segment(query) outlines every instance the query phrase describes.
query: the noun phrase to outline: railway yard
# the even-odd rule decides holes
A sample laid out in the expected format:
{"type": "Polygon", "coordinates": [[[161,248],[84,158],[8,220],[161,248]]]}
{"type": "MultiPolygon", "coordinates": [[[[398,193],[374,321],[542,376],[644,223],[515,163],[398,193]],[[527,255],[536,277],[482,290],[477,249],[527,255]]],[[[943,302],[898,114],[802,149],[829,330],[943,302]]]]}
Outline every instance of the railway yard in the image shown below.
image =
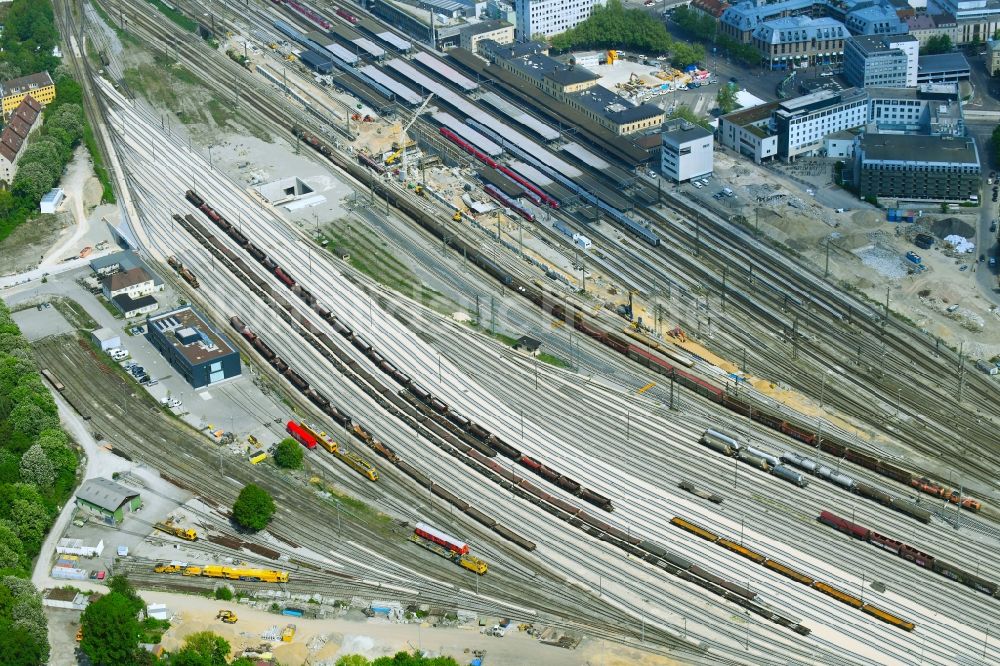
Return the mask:
{"type": "Polygon", "coordinates": [[[569,122],[487,62],[459,49],[445,55],[399,36],[360,6],[261,0],[173,1],[178,11],[215,30],[219,48],[166,20],[153,3],[92,0],[134,37],[122,42],[87,1],[54,0],[68,64],[87,89],[88,111],[119,192],[123,238],[234,344],[252,381],[228,385],[225,399],[255,406],[262,388],[287,414],[225,420],[238,441],[253,432],[267,446],[288,435],[305,447],[305,471],[292,474],[226,446],[181,420],[76,332],[39,336],[33,347],[49,382],[105,448],[177,490],[146,484],[143,491],[198,531],[196,539],[153,531],[167,515],[141,515],[124,526],[141,547],[108,565],[145,589],[202,593],[229,579],[265,607],[273,601],[428,606],[543,627],[587,640],[587,663],[601,663],[595,644],[616,644],[680,663],[809,664],[991,664],[1000,662],[1000,566],[999,412],[996,379],[975,370],[964,349],[914,326],[890,307],[824,277],[824,271],[692,194],[647,176],[634,144],[586,127],[566,135],[569,122]],[[127,85],[135,42],[194,77],[230,110],[226,126],[195,129],[127,85]],[[274,206],[236,162],[255,160],[254,152],[268,151],[268,178],[297,177],[320,197],[310,204],[274,206]],[[265,486],[278,506],[273,523],[257,535],[233,528],[228,511],[244,484],[265,486]],[[309,39],[342,59],[325,77],[300,64],[309,39]],[[345,258],[336,231],[346,219],[373,256],[345,258]],[[521,334],[541,343],[544,357],[508,345],[521,334]],[[390,259],[405,277],[380,284],[390,259]],[[295,155],[296,173],[280,173],[283,154],[295,155]],[[242,130],[263,138],[233,147],[242,130]]]}

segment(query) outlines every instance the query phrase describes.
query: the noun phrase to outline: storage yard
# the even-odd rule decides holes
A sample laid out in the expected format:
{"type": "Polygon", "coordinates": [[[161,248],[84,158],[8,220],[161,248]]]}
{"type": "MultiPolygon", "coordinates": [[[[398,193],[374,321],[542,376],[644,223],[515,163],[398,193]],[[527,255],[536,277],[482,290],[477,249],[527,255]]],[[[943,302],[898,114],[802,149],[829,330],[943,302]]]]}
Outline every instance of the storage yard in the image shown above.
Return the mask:
{"type": "MultiPolygon", "coordinates": [[[[34,348],[53,388],[133,471],[121,481],[150,495],[150,514],[126,517],[132,553],[108,561],[142,588],[202,593],[227,580],[250,595],[235,627],[213,620],[218,604],[190,601],[167,642],[205,625],[246,646],[280,620],[262,612],[319,596],[322,608],[350,601],[337,620],[301,620],[295,640],[274,653],[284,664],[332,658],[351,645],[372,656],[415,643],[465,660],[463,648],[488,650],[487,663],[971,663],[1000,661],[992,625],[1000,573],[992,556],[999,542],[995,378],[962,370],[959,355],[987,358],[1000,349],[983,304],[960,295],[974,260],[934,248],[908,258],[917,234],[961,231],[962,213],[925,215],[905,228],[866,208],[834,213],[832,193],[802,194],[805,174],[762,173],[720,154],[710,187],[674,186],[648,175],[642,147],[574,114],[461,48],[443,56],[386,28],[362,9],[284,1],[215,7],[221,47],[171,37],[175,31],[148,2],[122,7],[131,29],[155,50],[169,43],[175,64],[232,107],[232,117],[167,128],[164,97],[133,103],[126,83],[131,55],[108,30],[89,25],[109,56],[101,77],[84,58],[71,60],[93,91],[91,111],[105,118],[111,169],[129,174],[120,184],[128,234],[181,295],[225,332],[255,383],[225,397],[264,405],[258,394],[280,396],[279,412],[245,423],[186,424],[74,333],[38,339],[34,348]],[[508,618],[539,633],[448,628],[420,632],[412,623],[346,622],[380,603],[453,610],[461,617],[508,618]],[[240,488],[251,481],[270,489],[278,509],[272,525],[255,535],[235,531],[227,512],[240,488]],[[286,435],[304,447],[305,470],[288,474],[267,460],[267,445],[286,435]],[[272,205],[256,187],[295,178],[312,190],[272,205]],[[352,260],[339,244],[347,223],[380,254],[352,260]],[[520,336],[535,340],[564,370],[499,341],[520,336]],[[397,284],[378,284],[383,260],[397,284]],[[568,636],[561,648],[542,643],[556,634],[568,636]]],[[[178,10],[197,17],[203,4],[184,0],[178,10]]],[[[712,77],[695,70],[687,83],[712,77]]]]}

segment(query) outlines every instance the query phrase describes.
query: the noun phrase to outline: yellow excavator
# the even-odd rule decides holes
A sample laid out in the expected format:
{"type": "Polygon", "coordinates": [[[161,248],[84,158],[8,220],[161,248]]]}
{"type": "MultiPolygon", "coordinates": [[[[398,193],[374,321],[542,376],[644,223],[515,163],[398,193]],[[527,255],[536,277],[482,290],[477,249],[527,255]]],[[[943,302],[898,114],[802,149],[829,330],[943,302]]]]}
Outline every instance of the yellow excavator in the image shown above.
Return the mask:
{"type": "Polygon", "coordinates": [[[231,624],[235,624],[238,620],[237,615],[231,611],[227,610],[220,610],[217,614],[216,619],[220,620],[224,623],[231,624]]]}

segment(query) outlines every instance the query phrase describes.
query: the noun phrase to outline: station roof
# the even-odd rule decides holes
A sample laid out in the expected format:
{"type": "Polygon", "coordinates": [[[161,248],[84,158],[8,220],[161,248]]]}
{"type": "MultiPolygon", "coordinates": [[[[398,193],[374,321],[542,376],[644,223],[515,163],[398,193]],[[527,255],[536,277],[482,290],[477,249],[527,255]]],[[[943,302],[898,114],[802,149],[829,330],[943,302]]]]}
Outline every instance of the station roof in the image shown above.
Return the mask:
{"type": "Polygon", "coordinates": [[[502,148],[494,142],[474,129],[463,123],[453,116],[444,112],[438,112],[431,115],[435,122],[450,129],[467,141],[472,144],[491,157],[495,158],[500,156],[503,152],[502,148]]]}
{"type": "Polygon", "coordinates": [[[528,128],[547,141],[553,141],[559,138],[559,132],[539,120],[534,116],[522,110],[493,92],[489,92],[482,95],[480,99],[516,122],[528,128]]]}
{"type": "Polygon", "coordinates": [[[414,59],[443,78],[444,78],[458,86],[467,92],[474,90],[478,88],[478,84],[449,66],[441,59],[422,51],[414,54],[414,59]]]}
{"type": "Polygon", "coordinates": [[[418,104],[422,101],[422,97],[408,87],[385,74],[382,70],[371,65],[367,65],[359,69],[361,72],[377,83],[385,87],[391,91],[399,98],[412,105],[418,104]]]}
{"type": "Polygon", "coordinates": [[[374,34],[379,39],[401,51],[409,51],[412,47],[410,42],[401,38],[395,34],[387,31],[374,34]]]}

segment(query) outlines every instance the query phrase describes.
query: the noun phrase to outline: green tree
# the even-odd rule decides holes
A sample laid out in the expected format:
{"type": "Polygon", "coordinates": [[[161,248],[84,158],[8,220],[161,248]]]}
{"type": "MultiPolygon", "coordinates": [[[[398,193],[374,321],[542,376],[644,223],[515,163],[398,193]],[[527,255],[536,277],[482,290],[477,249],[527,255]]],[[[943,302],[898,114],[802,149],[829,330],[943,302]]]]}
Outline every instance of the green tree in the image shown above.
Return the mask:
{"type": "Polygon", "coordinates": [[[15,531],[8,525],[0,523],[0,570],[8,572],[20,572],[22,567],[23,545],[15,531]]]}
{"type": "Polygon", "coordinates": [[[138,666],[140,662],[140,627],[132,600],[119,592],[112,592],[86,607],[81,618],[83,637],[80,648],[96,666],[138,666]]]}
{"type": "Polygon", "coordinates": [[[272,518],[275,510],[275,506],[272,498],[264,489],[254,484],[248,484],[241,491],[233,507],[232,515],[234,520],[243,527],[253,531],[259,531],[265,528],[272,518]]]}
{"type": "Polygon", "coordinates": [[[119,594],[129,602],[136,615],[145,609],[145,603],[129,580],[125,574],[118,574],[108,579],[108,587],[111,592],[119,594]]]}
{"type": "Polygon", "coordinates": [[[184,646],[167,660],[168,666],[226,666],[229,653],[231,649],[229,643],[223,638],[209,631],[202,631],[191,635],[185,641],[184,646]]]}
{"type": "Polygon", "coordinates": [[[284,438],[277,446],[275,450],[274,457],[275,463],[280,467],[288,469],[300,469],[303,459],[303,453],[301,445],[295,440],[291,438],[284,438]]]}
{"type": "Polygon", "coordinates": [[[735,110],[738,106],[736,95],[737,91],[735,86],[729,85],[722,85],[717,94],[716,101],[722,114],[727,114],[735,110]]]}
{"type": "Polygon", "coordinates": [[[701,126],[710,131],[714,131],[708,119],[697,115],[687,105],[680,105],[668,116],[666,120],[682,119],[701,126]]]}
{"type": "Polygon", "coordinates": [[[946,34],[941,34],[930,37],[924,46],[920,50],[920,55],[929,55],[945,53],[952,51],[953,45],[950,37],[946,34]]]}
{"type": "Polygon", "coordinates": [[[694,38],[706,41],[714,41],[717,29],[717,23],[714,18],[706,14],[691,9],[686,5],[681,5],[674,10],[672,19],[682,31],[694,38]]]}
{"type": "Polygon", "coordinates": [[[371,663],[367,658],[362,655],[356,654],[349,655],[345,655],[339,658],[334,666],[367,666],[371,663]]]}
{"type": "Polygon", "coordinates": [[[50,190],[53,182],[52,170],[44,164],[36,163],[21,164],[13,179],[12,188],[13,193],[28,202],[33,202],[36,206],[43,194],[50,190]]]}
{"type": "Polygon", "coordinates": [[[705,57],[705,51],[703,46],[699,44],[680,42],[674,42],[671,48],[671,63],[674,67],[682,69],[687,67],[704,61],[705,57]]]}
{"type": "Polygon", "coordinates": [[[7,666],[35,666],[46,662],[46,651],[31,634],[23,629],[4,622],[0,624],[0,655],[3,655],[3,663],[7,666]]]}
{"type": "Polygon", "coordinates": [[[608,0],[605,6],[595,6],[591,15],[588,19],[569,30],[553,37],[551,41],[553,48],[560,50],[567,50],[575,48],[617,48],[635,50],[651,55],[667,53],[673,45],[663,23],[644,11],[624,8],[620,0],[608,0]]]}
{"type": "Polygon", "coordinates": [[[20,471],[22,480],[35,485],[43,489],[48,489],[55,479],[55,473],[52,463],[47,456],[41,446],[36,443],[22,455],[20,463],[20,471]]]}

